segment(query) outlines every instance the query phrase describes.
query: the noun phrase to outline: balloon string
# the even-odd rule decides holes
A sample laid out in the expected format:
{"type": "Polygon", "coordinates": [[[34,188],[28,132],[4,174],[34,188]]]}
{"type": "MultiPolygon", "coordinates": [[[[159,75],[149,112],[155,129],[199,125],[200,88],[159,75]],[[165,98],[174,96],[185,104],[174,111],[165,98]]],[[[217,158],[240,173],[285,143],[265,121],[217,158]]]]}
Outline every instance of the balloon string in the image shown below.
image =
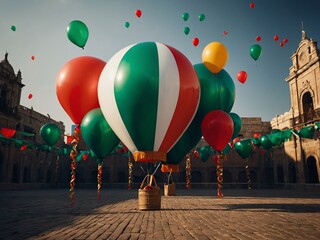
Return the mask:
{"type": "Polygon", "coordinates": [[[71,163],[71,173],[70,186],[70,190],[69,197],[71,202],[71,206],[72,208],[75,202],[74,198],[75,192],[74,190],[75,186],[75,179],[76,161],[76,156],[78,155],[77,146],[80,138],[79,127],[77,126],[74,131],[73,136],[73,140],[71,143],[72,148],[70,153],[71,163]]]}
{"type": "Polygon", "coordinates": [[[248,164],[248,157],[245,161],[246,176],[247,178],[248,189],[251,189],[251,183],[250,172],[248,164]]]}
{"type": "Polygon", "coordinates": [[[131,155],[129,155],[128,160],[128,190],[131,190],[132,188],[132,170],[133,164],[131,159],[131,155]]]}
{"type": "Polygon", "coordinates": [[[191,159],[189,154],[188,153],[186,160],[186,189],[191,189],[191,180],[190,182],[191,174],[191,159]]]}
{"type": "Polygon", "coordinates": [[[218,198],[223,198],[223,196],[224,196],[222,192],[223,184],[223,167],[222,160],[224,159],[224,155],[221,153],[218,154],[216,170],[217,178],[217,186],[218,186],[217,190],[217,194],[218,198]]]}
{"type": "Polygon", "coordinates": [[[98,198],[100,201],[101,197],[101,193],[102,179],[103,163],[104,162],[102,162],[98,164],[98,168],[97,181],[97,190],[98,198]]]}
{"type": "Polygon", "coordinates": [[[56,183],[58,183],[58,175],[59,161],[59,156],[57,156],[56,161],[55,175],[56,183]]]}

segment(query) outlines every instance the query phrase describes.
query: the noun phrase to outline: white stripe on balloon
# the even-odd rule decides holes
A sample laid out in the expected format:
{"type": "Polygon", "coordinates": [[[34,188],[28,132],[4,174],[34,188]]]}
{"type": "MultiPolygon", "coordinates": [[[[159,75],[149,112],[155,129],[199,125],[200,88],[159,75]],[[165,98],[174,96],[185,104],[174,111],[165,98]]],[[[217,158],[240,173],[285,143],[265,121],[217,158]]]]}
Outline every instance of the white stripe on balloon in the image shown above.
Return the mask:
{"type": "Polygon", "coordinates": [[[157,151],[161,145],[167,132],[174,113],[176,108],[179,94],[180,87],[180,83],[178,67],[176,63],[175,59],[169,48],[164,45],[160,43],[156,43],[158,51],[159,65],[159,91],[158,98],[157,121],[156,132],[154,146],[154,150],[157,151]]]}
{"type": "Polygon", "coordinates": [[[126,52],[135,45],[132,45],[122,49],[118,52],[111,58],[102,71],[99,79],[98,88],[98,97],[101,110],[106,120],[115,133],[121,140],[129,150],[133,153],[137,151],[137,149],[131,137],[130,136],[118,110],[117,104],[115,99],[114,90],[114,83],[118,73],[118,66],[126,52]]]}

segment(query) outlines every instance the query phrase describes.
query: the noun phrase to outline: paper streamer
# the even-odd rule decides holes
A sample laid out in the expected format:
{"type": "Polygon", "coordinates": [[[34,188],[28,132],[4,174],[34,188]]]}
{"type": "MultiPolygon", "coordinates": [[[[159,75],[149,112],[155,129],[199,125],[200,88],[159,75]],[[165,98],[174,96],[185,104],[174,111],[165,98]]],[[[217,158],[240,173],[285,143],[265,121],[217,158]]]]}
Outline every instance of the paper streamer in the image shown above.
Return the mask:
{"type": "Polygon", "coordinates": [[[100,201],[101,197],[101,193],[102,179],[103,166],[103,163],[102,161],[98,163],[97,181],[97,190],[98,198],[100,201]]]}
{"type": "Polygon", "coordinates": [[[222,192],[223,184],[223,164],[222,162],[225,158],[224,154],[220,153],[218,153],[217,164],[216,168],[217,180],[217,194],[218,198],[223,198],[223,196],[224,196],[222,192]]]}
{"type": "Polygon", "coordinates": [[[77,127],[75,127],[73,135],[73,139],[71,143],[72,148],[70,153],[71,163],[71,174],[69,196],[71,202],[71,206],[72,208],[75,202],[74,198],[75,192],[75,179],[76,161],[76,157],[78,154],[77,147],[80,137],[80,129],[78,125],[77,127]]]}
{"type": "Polygon", "coordinates": [[[132,176],[133,168],[132,170],[133,165],[131,157],[131,155],[129,155],[128,160],[128,189],[131,190],[132,188],[132,176]]]}
{"type": "Polygon", "coordinates": [[[250,172],[248,162],[248,157],[245,161],[245,165],[246,175],[247,179],[248,189],[251,189],[252,188],[251,183],[250,172]]]}
{"type": "Polygon", "coordinates": [[[189,153],[186,158],[186,189],[191,189],[191,180],[190,182],[191,176],[191,158],[189,153]]]}

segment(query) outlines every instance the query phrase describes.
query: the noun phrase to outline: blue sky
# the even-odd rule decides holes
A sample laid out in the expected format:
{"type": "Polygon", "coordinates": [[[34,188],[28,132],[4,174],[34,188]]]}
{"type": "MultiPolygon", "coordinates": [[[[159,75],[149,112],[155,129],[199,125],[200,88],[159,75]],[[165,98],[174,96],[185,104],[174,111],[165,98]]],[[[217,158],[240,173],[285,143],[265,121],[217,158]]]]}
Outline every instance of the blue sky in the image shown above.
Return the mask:
{"type": "Polygon", "coordinates": [[[9,60],[16,72],[20,69],[25,86],[22,91],[21,104],[44,114],[50,114],[52,118],[63,121],[66,126],[66,133],[71,132],[70,127],[72,122],[61,106],[56,95],[56,81],[57,73],[64,64],[75,57],[86,55],[99,58],[107,62],[118,50],[135,43],[149,41],[162,42],[178,49],[194,64],[200,63],[203,49],[209,42],[219,41],[227,47],[229,57],[225,69],[234,80],[236,88],[236,99],[232,111],[243,117],[261,117],[263,121],[269,121],[274,117],[289,110],[291,105],[288,85],[285,80],[289,73],[289,68],[292,63],[290,57],[297,48],[301,38],[301,24],[302,20],[307,36],[320,41],[320,0],[258,0],[254,1],[244,0],[84,0],[0,0],[0,61],[4,58],[5,53],[9,52],[9,60]],[[84,50],[76,46],[68,40],[66,30],[68,25],[71,20],[82,20],[89,29],[89,38],[84,50]],[[258,43],[262,48],[262,55],[256,62],[250,57],[249,50],[252,45],[258,43]],[[248,72],[248,78],[244,85],[238,82],[236,75],[242,70],[248,72]],[[195,36],[201,41],[197,47],[193,46],[192,41],[195,36]],[[182,18],[183,12],[188,12],[190,17],[186,22],[182,18]],[[278,45],[285,37],[289,40],[282,48],[278,45]],[[139,19],[134,13],[138,8],[143,12],[139,19]],[[187,25],[191,30],[187,36],[183,30],[187,25]],[[199,14],[205,14],[205,21],[198,20],[199,14]],[[276,42],[272,39],[276,34],[280,39],[276,42]],[[33,99],[28,99],[28,93],[33,93],[33,99]],[[125,28],[125,22],[129,22],[131,27],[125,28]],[[259,42],[255,41],[257,36],[263,39],[259,42]],[[11,30],[12,25],[16,26],[16,31],[11,30]],[[253,1],[255,8],[249,6],[253,1]],[[35,60],[31,60],[31,56],[35,56],[35,60]],[[227,35],[222,34],[227,31],[227,35]]]}

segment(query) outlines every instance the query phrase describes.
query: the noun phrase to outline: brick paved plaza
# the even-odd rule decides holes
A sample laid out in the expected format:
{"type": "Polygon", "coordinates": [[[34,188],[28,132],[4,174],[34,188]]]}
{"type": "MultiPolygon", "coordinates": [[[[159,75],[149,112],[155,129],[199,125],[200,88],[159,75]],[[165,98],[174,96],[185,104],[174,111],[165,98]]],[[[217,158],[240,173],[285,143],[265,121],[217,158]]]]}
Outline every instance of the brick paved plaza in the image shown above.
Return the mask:
{"type": "Polygon", "coordinates": [[[0,239],[139,239],[273,239],[320,239],[320,192],[313,191],[245,189],[241,190],[223,189],[224,199],[217,199],[215,189],[187,190],[177,189],[177,196],[167,197],[162,197],[162,208],[158,211],[138,211],[137,190],[115,189],[102,189],[101,200],[97,200],[96,189],[76,189],[75,196],[75,204],[71,209],[68,189],[56,189],[52,190],[0,190],[0,239]]]}

